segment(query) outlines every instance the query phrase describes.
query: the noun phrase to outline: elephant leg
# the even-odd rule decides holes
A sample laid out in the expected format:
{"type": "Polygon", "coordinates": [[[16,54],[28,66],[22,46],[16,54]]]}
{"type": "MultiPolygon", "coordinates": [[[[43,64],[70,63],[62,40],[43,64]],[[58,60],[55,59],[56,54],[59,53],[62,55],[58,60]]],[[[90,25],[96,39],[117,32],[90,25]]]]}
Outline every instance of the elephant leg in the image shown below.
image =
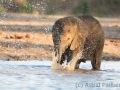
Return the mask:
{"type": "MultiPolygon", "coordinates": [[[[79,64],[80,64],[79,60],[82,55],[82,53],[78,53],[78,51],[73,51],[71,55],[71,58],[69,62],[68,63],[67,68],[68,70],[72,70],[79,69],[79,64]]],[[[77,48],[77,50],[78,50],[78,49],[77,48]]]]}
{"type": "Polygon", "coordinates": [[[55,55],[55,52],[53,52],[52,57],[52,62],[51,69],[54,70],[62,70],[63,68],[63,66],[57,63],[57,59],[59,58],[55,55]]]}
{"type": "Polygon", "coordinates": [[[61,63],[60,61],[61,66],[63,64],[65,60],[66,54],[64,53],[61,58],[61,63]]]}
{"type": "Polygon", "coordinates": [[[79,66],[81,62],[80,61],[76,63],[75,68],[75,69],[79,69],[79,66]]]}
{"type": "Polygon", "coordinates": [[[61,61],[60,64],[62,65],[67,58],[67,63],[70,61],[71,57],[71,51],[69,46],[64,52],[61,57],[61,61]]]}
{"type": "Polygon", "coordinates": [[[102,55],[102,50],[98,50],[100,51],[95,52],[93,58],[93,60],[91,60],[92,68],[94,70],[100,70],[101,63],[102,55]]]}
{"type": "Polygon", "coordinates": [[[67,53],[67,65],[69,61],[70,63],[70,61],[72,57],[72,51],[70,49],[67,53]]]}
{"type": "Polygon", "coordinates": [[[85,64],[86,60],[84,59],[79,59],[76,64],[76,67],[74,68],[79,69],[79,66],[81,62],[84,62],[85,64]]]}

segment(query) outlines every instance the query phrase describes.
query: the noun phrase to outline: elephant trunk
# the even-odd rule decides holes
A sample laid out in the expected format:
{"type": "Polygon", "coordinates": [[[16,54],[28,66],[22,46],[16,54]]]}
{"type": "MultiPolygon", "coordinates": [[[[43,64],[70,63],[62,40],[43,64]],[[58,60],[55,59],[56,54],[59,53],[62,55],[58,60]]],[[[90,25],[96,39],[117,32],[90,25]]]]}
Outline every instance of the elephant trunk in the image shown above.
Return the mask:
{"type": "Polygon", "coordinates": [[[52,58],[52,62],[51,69],[54,70],[62,70],[63,69],[63,65],[62,67],[61,65],[57,63],[58,58],[58,54],[56,55],[54,51],[52,54],[53,55],[52,58]]]}
{"type": "Polygon", "coordinates": [[[52,70],[59,69],[63,69],[63,66],[60,65],[61,59],[62,51],[59,47],[59,45],[55,45],[54,48],[52,55],[52,63],[51,68],[52,70]]]}
{"type": "Polygon", "coordinates": [[[63,60],[62,59],[62,56],[67,48],[69,47],[67,46],[63,46],[63,44],[61,45],[60,46],[58,50],[58,59],[57,63],[62,64],[62,61],[65,61],[63,60]]]}
{"type": "Polygon", "coordinates": [[[63,50],[59,49],[58,58],[57,64],[58,62],[60,64],[61,63],[62,51],[63,50]]]}

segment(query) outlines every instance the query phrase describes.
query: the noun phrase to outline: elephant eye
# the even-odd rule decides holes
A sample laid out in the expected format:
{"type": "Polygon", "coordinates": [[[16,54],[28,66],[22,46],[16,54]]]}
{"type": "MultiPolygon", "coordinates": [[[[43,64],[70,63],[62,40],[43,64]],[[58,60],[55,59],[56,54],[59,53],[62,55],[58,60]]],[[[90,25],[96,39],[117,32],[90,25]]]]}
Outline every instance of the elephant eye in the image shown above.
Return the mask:
{"type": "Polygon", "coordinates": [[[70,38],[67,39],[70,40],[70,38]]]}
{"type": "Polygon", "coordinates": [[[70,30],[67,31],[70,32],[70,30]]]}

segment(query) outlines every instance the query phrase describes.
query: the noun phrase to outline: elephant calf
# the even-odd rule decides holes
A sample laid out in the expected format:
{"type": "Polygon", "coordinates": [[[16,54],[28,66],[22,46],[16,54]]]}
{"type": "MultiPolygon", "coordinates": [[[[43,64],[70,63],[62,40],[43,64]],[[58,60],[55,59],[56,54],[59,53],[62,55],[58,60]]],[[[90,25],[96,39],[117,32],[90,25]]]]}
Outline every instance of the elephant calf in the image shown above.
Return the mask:
{"type": "Polygon", "coordinates": [[[62,18],[56,21],[53,26],[52,31],[52,36],[54,45],[53,58],[52,62],[51,69],[61,69],[74,70],[79,68],[79,66],[80,62],[84,62],[87,60],[91,60],[92,67],[94,70],[98,70],[100,69],[102,54],[104,43],[104,34],[101,27],[100,23],[94,18],[92,16],[86,15],[81,16],[75,17],[73,16],[62,18]],[[63,65],[63,64],[65,60],[67,60],[67,64],[65,65],[63,65]]]}

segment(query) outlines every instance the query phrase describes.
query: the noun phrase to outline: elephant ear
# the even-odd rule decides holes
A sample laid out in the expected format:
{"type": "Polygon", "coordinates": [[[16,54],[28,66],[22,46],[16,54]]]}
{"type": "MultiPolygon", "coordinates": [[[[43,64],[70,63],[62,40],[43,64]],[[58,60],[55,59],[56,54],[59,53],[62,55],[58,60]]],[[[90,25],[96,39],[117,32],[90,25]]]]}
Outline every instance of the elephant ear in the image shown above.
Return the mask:
{"type": "Polygon", "coordinates": [[[73,50],[79,46],[79,41],[78,43],[79,39],[79,35],[76,33],[72,41],[70,46],[70,50],[73,50]]]}
{"type": "Polygon", "coordinates": [[[86,38],[88,29],[87,25],[80,20],[80,23],[77,24],[77,28],[75,32],[75,34],[70,46],[70,50],[73,50],[79,47],[81,50],[83,48],[86,38]]]}

